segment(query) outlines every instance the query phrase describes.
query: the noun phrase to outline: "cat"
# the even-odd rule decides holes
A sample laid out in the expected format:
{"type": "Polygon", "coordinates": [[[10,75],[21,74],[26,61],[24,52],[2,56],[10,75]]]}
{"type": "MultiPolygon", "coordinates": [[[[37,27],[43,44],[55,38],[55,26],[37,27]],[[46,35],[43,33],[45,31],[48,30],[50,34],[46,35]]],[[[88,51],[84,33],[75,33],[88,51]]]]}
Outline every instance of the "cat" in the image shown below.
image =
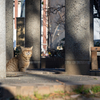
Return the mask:
{"type": "Polygon", "coordinates": [[[11,60],[10,59],[6,65],[6,71],[9,72],[17,72],[22,71],[20,72],[25,72],[27,68],[28,68],[30,63],[30,59],[32,55],[32,49],[33,47],[28,48],[24,47],[21,47],[21,51],[23,51],[17,56],[19,57],[13,57],[11,60]]]}

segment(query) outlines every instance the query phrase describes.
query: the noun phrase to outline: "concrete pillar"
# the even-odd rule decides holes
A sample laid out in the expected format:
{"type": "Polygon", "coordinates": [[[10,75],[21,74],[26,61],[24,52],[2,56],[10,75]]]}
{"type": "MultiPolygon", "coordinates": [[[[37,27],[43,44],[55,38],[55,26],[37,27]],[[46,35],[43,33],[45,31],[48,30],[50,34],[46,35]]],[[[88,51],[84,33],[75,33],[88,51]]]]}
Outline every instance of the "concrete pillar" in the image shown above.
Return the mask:
{"type": "Polygon", "coordinates": [[[0,78],[5,78],[6,76],[6,0],[0,0],[0,78]]]}
{"type": "Polygon", "coordinates": [[[13,56],[13,0],[6,0],[6,57],[7,63],[13,56]]]}
{"type": "Polygon", "coordinates": [[[92,40],[90,35],[90,31],[91,33],[93,32],[91,31],[90,30],[90,6],[91,8],[90,4],[90,0],[66,0],[66,21],[65,38],[66,36],[65,45],[65,65],[66,71],[69,76],[69,74],[73,75],[78,74],[82,74],[84,75],[89,74],[90,64],[90,41],[92,40]]]}
{"type": "Polygon", "coordinates": [[[30,67],[33,68],[40,68],[40,0],[26,0],[25,3],[26,3],[26,7],[25,10],[26,8],[25,15],[25,21],[26,25],[25,26],[25,45],[26,47],[30,47],[33,46],[33,54],[32,56],[31,63],[30,67]]]}

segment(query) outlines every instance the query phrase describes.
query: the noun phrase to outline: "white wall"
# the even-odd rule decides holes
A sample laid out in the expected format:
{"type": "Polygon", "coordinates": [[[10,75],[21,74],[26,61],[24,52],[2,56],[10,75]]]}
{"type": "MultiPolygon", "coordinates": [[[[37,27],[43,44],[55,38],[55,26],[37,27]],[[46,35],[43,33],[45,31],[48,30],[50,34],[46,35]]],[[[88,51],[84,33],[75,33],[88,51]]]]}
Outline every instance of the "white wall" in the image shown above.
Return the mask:
{"type": "Polygon", "coordinates": [[[94,20],[94,40],[99,40],[100,38],[100,19],[96,18],[94,20]]]}
{"type": "MultiPolygon", "coordinates": [[[[94,40],[100,40],[100,19],[98,18],[94,18],[94,40]]],[[[96,7],[93,7],[94,11],[94,14],[98,13],[96,12],[98,11],[94,8],[96,7]]]]}

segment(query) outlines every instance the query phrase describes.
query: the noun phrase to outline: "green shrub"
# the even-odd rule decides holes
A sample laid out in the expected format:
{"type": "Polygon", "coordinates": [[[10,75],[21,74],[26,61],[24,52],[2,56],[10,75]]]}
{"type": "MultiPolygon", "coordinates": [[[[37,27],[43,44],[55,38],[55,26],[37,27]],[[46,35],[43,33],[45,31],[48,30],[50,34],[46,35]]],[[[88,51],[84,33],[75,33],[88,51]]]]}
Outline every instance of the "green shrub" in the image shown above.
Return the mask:
{"type": "Polygon", "coordinates": [[[96,93],[100,92],[100,86],[95,86],[90,89],[95,93],[96,93]]]}
{"type": "Polygon", "coordinates": [[[36,93],[35,91],[34,96],[39,99],[43,99],[43,97],[40,93],[39,95],[37,91],[36,93]]]}
{"type": "Polygon", "coordinates": [[[79,94],[85,94],[89,93],[89,90],[91,89],[87,89],[83,87],[85,86],[81,86],[79,87],[73,91],[79,94]]]}

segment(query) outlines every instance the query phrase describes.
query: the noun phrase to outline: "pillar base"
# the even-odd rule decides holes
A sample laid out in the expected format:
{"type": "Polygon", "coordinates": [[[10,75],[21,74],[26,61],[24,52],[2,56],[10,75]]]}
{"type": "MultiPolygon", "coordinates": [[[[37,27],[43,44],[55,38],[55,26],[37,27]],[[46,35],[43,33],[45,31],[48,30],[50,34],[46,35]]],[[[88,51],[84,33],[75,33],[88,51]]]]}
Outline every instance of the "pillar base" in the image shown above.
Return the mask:
{"type": "Polygon", "coordinates": [[[65,61],[65,68],[67,75],[89,75],[90,66],[90,62],[88,61],[65,61]]]}
{"type": "Polygon", "coordinates": [[[0,72],[0,79],[6,78],[6,73],[7,72],[4,71],[0,72]]]}
{"type": "Polygon", "coordinates": [[[32,61],[31,60],[30,65],[28,69],[40,69],[40,61],[32,61]]]}

